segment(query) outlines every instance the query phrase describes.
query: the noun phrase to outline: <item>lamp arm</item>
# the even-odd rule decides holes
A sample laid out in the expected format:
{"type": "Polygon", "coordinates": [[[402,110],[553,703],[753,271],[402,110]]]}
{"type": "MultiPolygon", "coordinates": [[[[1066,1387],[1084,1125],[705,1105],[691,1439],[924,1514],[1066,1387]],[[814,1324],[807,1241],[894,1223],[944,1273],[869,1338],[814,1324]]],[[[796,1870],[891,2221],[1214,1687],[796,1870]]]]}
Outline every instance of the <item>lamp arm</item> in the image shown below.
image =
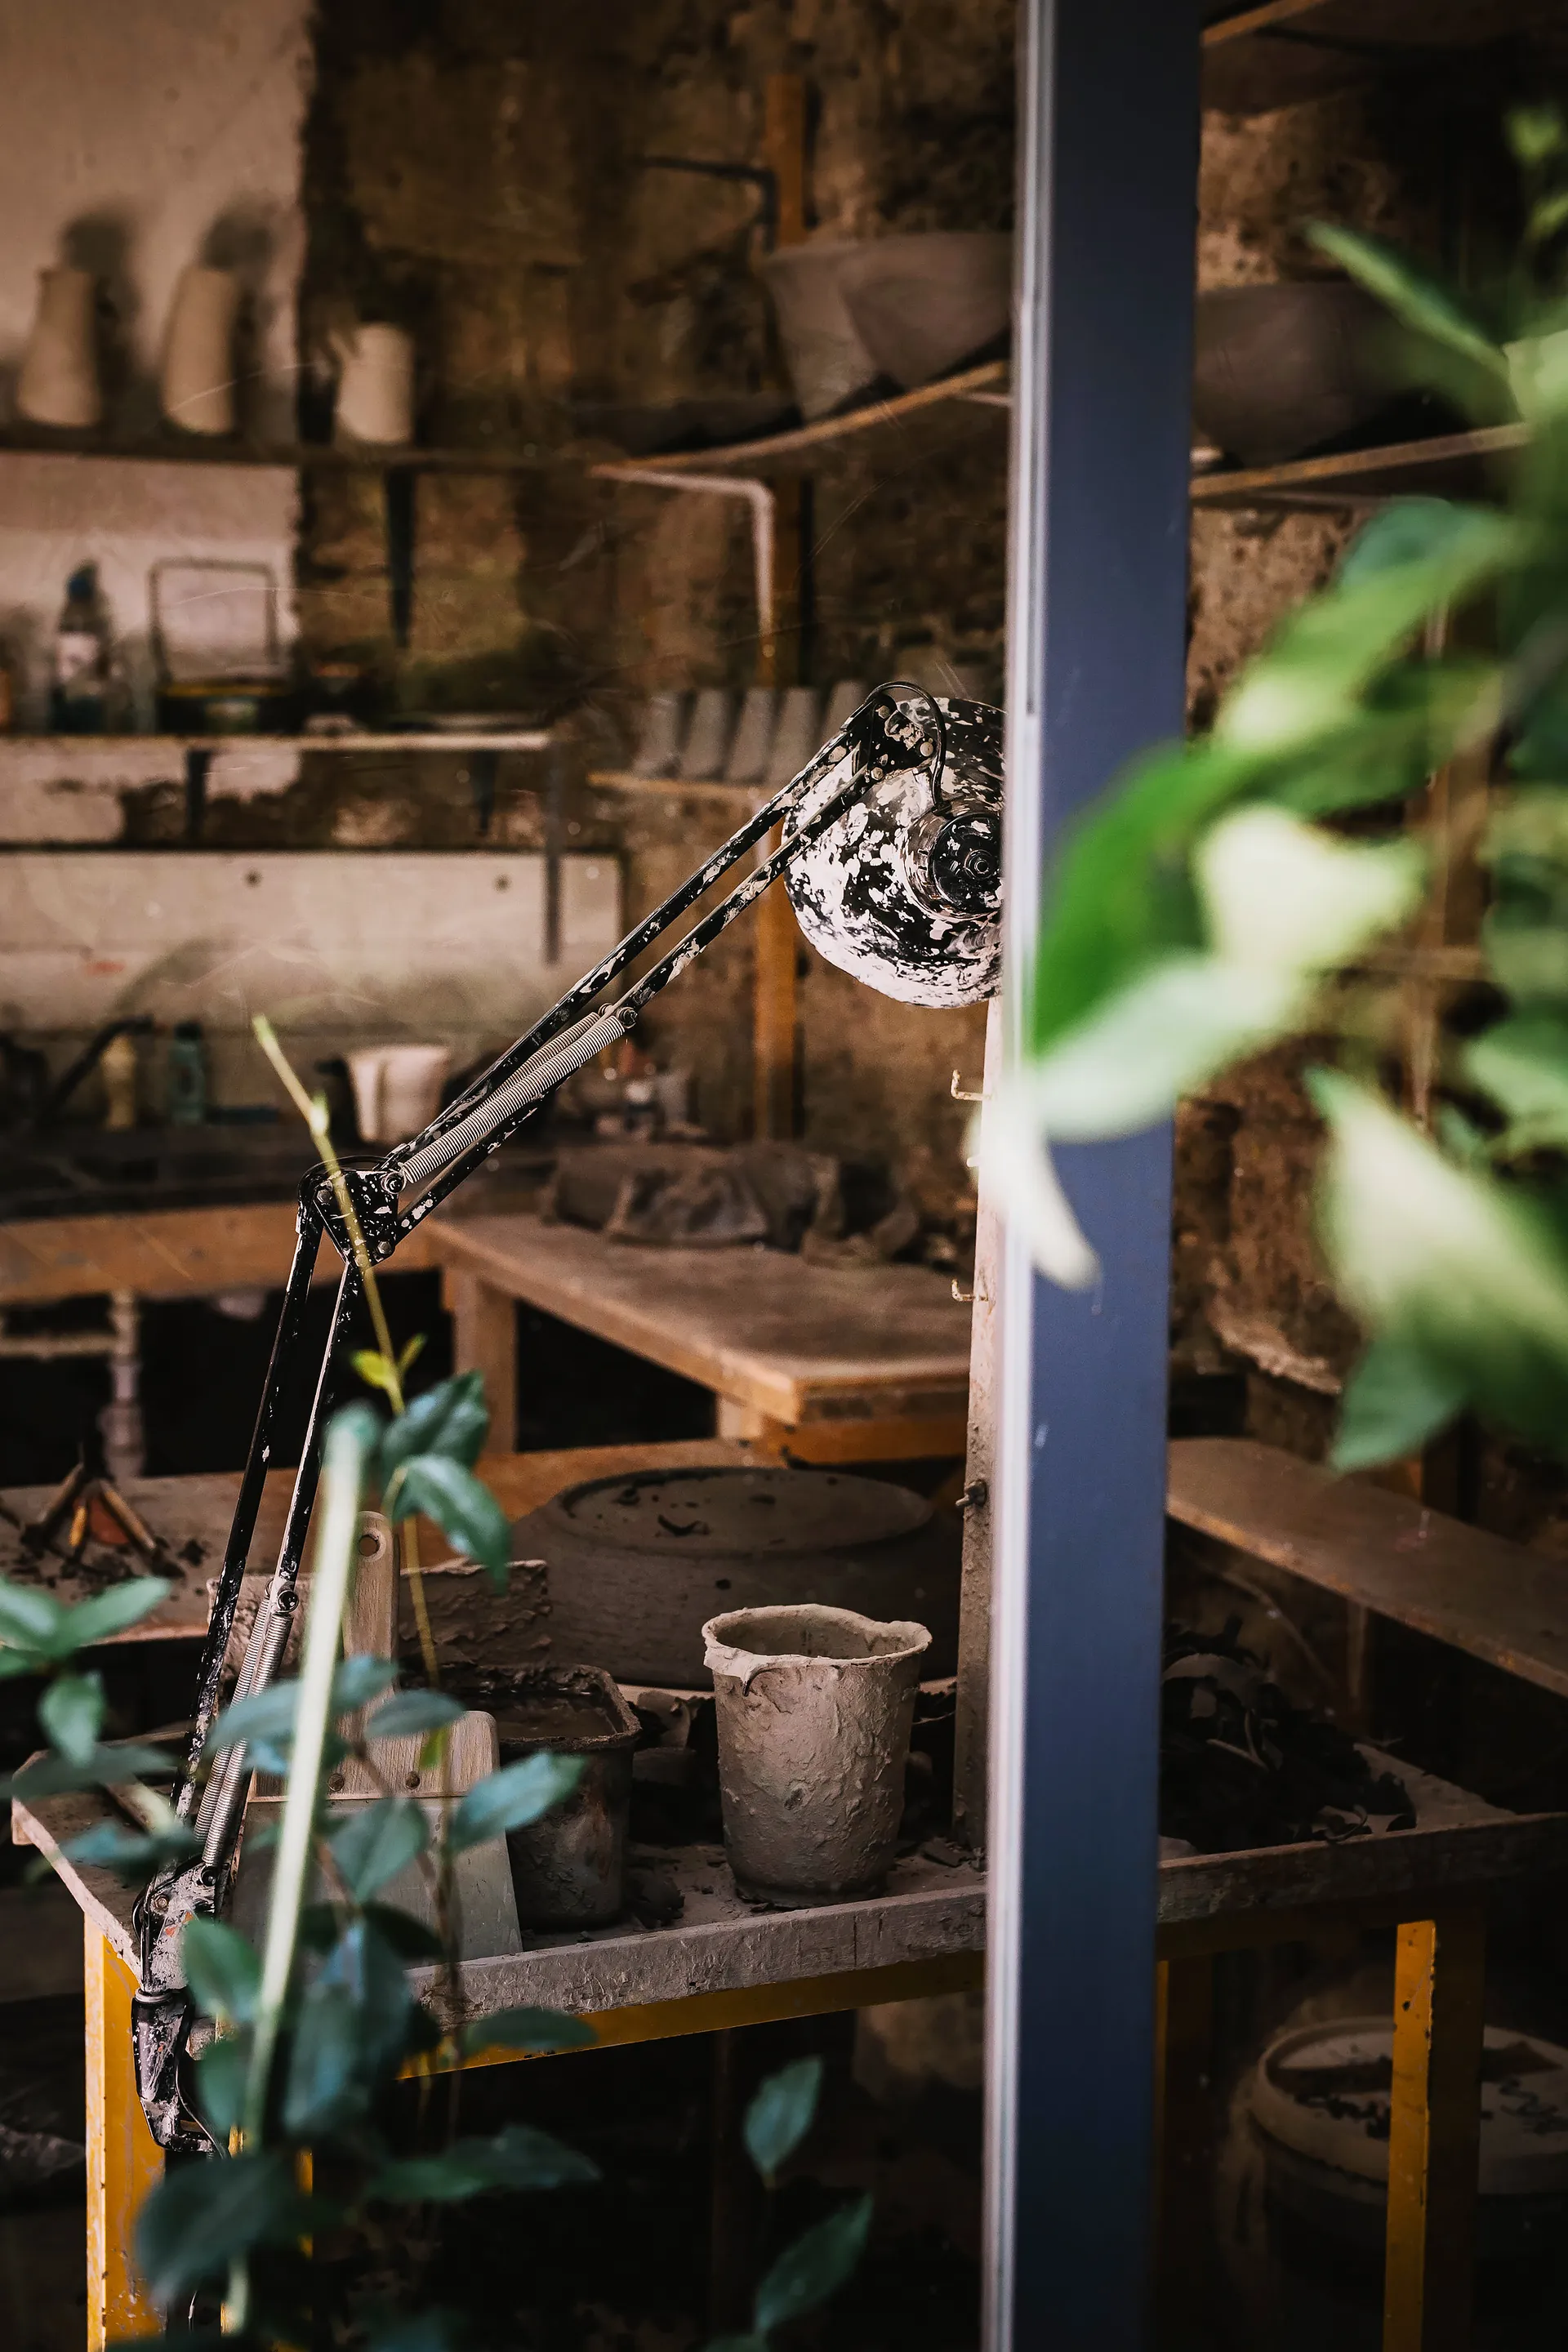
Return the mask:
{"type": "MultiPolygon", "coordinates": [[[[370,1260],[384,1263],[416,1225],[557,1092],[568,1077],[633,1027],[641,1012],[866,792],[896,769],[929,764],[939,794],[947,740],[941,709],[920,689],[931,719],[913,721],[886,684],[865,701],[814,758],[424,1129],[371,1165],[344,1169],[370,1260]],[[848,755],[855,761],[849,778],[611,1005],[595,1001],[848,755]]],[[[298,1575],[315,1494],[335,1352],[361,1302],[356,1262],[326,1170],[315,1169],[301,1183],[297,1245],[199,1669],[192,1738],[175,1806],[204,1840],[199,1860],[160,1872],[137,1905],[142,1986],[133,2001],[132,2026],[139,2094],[154,2137],[162,2147],[192,2146],[206,2137],[183,2092],[183,2063],[193,2012],[179,1948],[185,1921],[221,1910],[228,1889],[250,1777],[242,1749],[226,1750],[202,1793],[196,1770],[218,1707],[224,1664],[284,1400],[294,1391],[303,1351],[304,1314],[323,1231],[343,1260],[335,1311],[321,1361],[277,1564],[250,1635],[235,1696],[249,1696],[268,1686],[281,1666],[298,1600],[298,1575]]]]}

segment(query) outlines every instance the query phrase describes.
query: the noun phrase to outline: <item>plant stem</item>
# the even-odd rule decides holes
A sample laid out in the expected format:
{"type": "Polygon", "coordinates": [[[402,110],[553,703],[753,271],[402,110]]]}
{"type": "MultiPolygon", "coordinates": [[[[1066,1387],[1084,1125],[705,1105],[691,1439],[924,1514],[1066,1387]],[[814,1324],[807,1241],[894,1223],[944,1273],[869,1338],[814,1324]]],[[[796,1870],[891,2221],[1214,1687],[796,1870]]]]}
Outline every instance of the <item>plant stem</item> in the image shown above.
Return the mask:
{"type": "Polygon", "coordinates": [[[328,1431],[323,1466],[323,1513],[306,1621],[297,1716],[271,1890],[253,2043],[247,2073],[242,2126],[244,2144],[253,2150],[261,2144],[271,2070],[294,1959],[311,1847],[319,1783],[331,1711],[331,1689],[354,1555],[367,1448],[355,1423],[338,1421],[328,1431]]]}
{"type": "MultiPolygon", "coordinates": [[[[303,1118],[321,1155],[350,1242],[385,1372],[385,1386],[395,1415],[402,1416],[405,1407],[400,1374],[379,1289],[349,1186],[332,1144],[325,1097],[310,1097],[283,1051],[269,1020],[258,1014],[251,1024],[257,1039],[303,1118]]],[[[396,1530],[403,1567],[409,1577],[423,1664],[430,1687],[438,1687],[440,1679],[413,1520],[408,1518],[396,1530]]]]}

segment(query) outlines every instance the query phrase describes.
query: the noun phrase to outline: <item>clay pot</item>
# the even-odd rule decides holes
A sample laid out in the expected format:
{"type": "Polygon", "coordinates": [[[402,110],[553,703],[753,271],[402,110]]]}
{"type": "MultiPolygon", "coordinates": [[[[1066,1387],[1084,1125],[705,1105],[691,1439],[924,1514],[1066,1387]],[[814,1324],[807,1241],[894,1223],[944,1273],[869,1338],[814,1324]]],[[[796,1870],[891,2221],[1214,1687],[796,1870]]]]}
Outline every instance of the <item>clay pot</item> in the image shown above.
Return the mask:
{"type": "Polygon", "coordinates": [[[1321,280],[1213,289],[1199,296],[1195,314],[1194,419],[1201,433],[1246,466],[1279,464],[1369,423],[1389,401],[1389,373],[1377,362],[1378,331],[1387,330],[1386,314],[1373,298],[1348,281],[1321,280]]]}
{"type": "Polygon", "coordinates": [[[879,1622],[846,1610],[811,1604],[736,1610],[709,1621],[702,1630],[715,1693],[721,1790],[726,1853],[739,1890],[751,1897],[796,1907],[868,1893],[880,1885],[894,1858],[920,1661],[931,1641],[926,1627],[909,1622],[879,1622]]]}
{"type": "Polygon", "coordinates": [[[160,388],[162,410],[168,422],[194,435],[222,436],[235,431],[237,413],[234,341],[240,299],[239,282],[233,271],[193,264],[181,272],[165,338],[160,388]]]}
{"type": "Polygon", "coordinates": [[[335,340],[334,349],[340,367],[335,412],[334,437],[342,443],[407,446],[415,436],[415,350],[412,337],[397,326],[381,323],[361,324],[335,340]]]}
{"type": "Polygon", "coordinates": [[[933,232],[889,236],[867,244],[847,255],[839,268],[839,289],[857,333],[879,371],[909,389],[947,373],[1006,333],[1012,313],[1012,237],[1006,233],[933,232]]]}
{"type": "Polygon", "coordinates": [[[17,379],[16,398],[18,413],[31,422],[64,428],[89,428],[100,423],[103,412],[98,365],[96,318],[97,283],[89,271],[62,267],[40,271],[38,306],[17,379]]]}
{"type": "Polygon", "coordinates": [[[365,1142],[391,1144],[420,1132],[433,1119],[440,1107],[441,1089],[450,1066],[451,1052],[446,1045],[402,1045],[361,1050],[347,1056],[354,1097],[357,1125],[365,1142]]]}
{"type": "Polygon", "coordinates": [[[879,366],[865,347],[845,299],[840,273],[847,259],[862,248],[850,241],[820,240],[784,248],[769,256],[763,267],[775,311],[786,363],[803,416],[809,421],[831,413],[876,381],[879,366]]]}

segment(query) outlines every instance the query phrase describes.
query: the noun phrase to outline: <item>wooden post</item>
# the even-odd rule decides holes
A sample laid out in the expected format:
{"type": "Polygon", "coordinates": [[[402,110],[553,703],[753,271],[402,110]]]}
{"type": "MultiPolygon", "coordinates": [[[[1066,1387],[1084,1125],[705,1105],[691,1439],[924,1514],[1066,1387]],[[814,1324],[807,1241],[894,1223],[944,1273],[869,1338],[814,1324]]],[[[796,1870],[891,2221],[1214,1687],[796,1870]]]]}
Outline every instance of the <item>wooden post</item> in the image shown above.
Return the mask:
{"type": "Polygon", "coordinates": [[[84,1916],[87,2189],[87,2257],[88,2352],[103,2352],[110,2342],[162,2336],[163,2322],[135,2270],[132,2250],[135,2218],[144,2200],[163,2177],[163,2157],[147,2126],[136,2090],[130,2007],[134,1988],[130,1972],[91,1916],[84,1916]]]}
{"type": "MultiPolygon", "coordinates": [[[[787,1138],[795,1132],[796,1117],[797,1009],[796,963],[800,938],[784,887],[775,884],[757,905],[753,1010],[753,1126],[758,1138],[787,1138]]],[[[799,482],[774,483],[773,630],[758,648],[757,683],[775,688],[798,678],[805,494],[799,482]]],[[[770,75],[764,89],[763,159],[774,180],[774,235],[776,246],[799,244],[805,236],[805,90],[800,76],[770,75]]],[[[770,850],[778,844],[776,832],[767,843],[770,850]]]]}
{"type": "Polygon", "coordinates": [[[511,1453],[516,1447],[518,1412],[516,1308],[514,1300],[468,1271],[444,1267],[442,1276],[443,1305],[453,1319],[453,1361],[456,1373],[478,1369],[482,1374],[491,1418],[487,1452],[511,1453]]]}
{"type": "Polygon", "coordinates": [[[1479,2158],[1479,2079],[1484,2022],[1485,1916],[1478,1905],[1400,1927],[1397,1937],[1383,2352],[1464,2352],[1469,2344],[1479,2158]]]}

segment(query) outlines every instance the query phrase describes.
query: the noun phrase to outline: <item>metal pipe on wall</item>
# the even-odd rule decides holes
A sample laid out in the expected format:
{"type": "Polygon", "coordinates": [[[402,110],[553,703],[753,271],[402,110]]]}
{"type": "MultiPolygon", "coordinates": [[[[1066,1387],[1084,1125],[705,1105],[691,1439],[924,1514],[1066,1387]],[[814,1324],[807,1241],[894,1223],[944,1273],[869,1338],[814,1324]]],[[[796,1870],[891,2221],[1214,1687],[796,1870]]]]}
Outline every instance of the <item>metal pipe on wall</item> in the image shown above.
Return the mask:
{"type": "MultiPolygon", "coordinates": [[[[1004,1248],[991,1744],[986,2352],[1131,2352],[1149,2331],[1157,1785],[1170,1200],[1170,1134],[1163,1130],[1061,1153],[1061,1174],[1104,1267],[1095,1291],[1069,1295],[1037,1276],[1016,1234],[1004,1248]]],[[[1187,486],[1199,64],[1197,13],[1188,0],[1024,0],[1021,22],[1008,698],[1008,1014],[1016,1053],[1041,885],[1062,830],[1134,751],[1183,730],[1187,486]]]]}

